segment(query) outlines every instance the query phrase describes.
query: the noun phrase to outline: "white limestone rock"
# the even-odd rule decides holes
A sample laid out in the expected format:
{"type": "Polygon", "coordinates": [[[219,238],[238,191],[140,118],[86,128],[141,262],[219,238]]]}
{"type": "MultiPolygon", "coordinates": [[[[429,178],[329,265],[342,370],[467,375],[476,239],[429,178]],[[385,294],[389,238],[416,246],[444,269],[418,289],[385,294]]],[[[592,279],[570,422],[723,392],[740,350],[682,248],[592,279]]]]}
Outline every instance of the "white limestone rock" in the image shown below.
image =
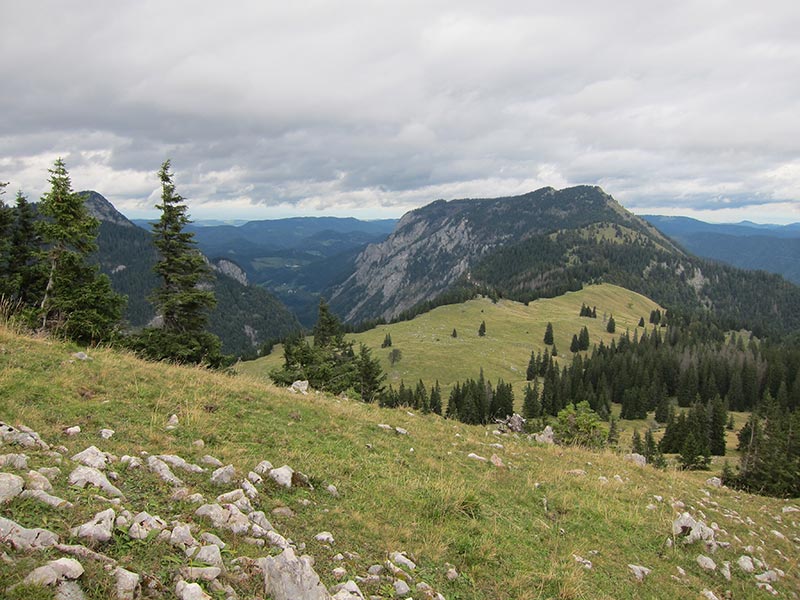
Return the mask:
{"type": "Polygon", "coordinates": [[[253,470],[256,474],[261,475],[265,475],[269,473],[274,467],[270,462],[266,460],[262,460],[253,470]]]}
{"type": "Polygon", "coordinates": [[[0,468],[11,468],[19,470],[24,470],[28,469],[28,458],[26,454],[12,453],[0,455],[0,468]]]}
{"type": "Polygon", "coordinates": [[[395,595],[402,597],[407,595],[411,593],[411,589],[405,581],[401,579],[396,579],[393,584],[395,595]]]}
{"type": "Polygon", "coordinates": [[[86,466],[78,466],[69,474],[69,484],[84,488],[88,485],[94,485],[110,496],[117,498],[123,497],[123,493],[108,481],[107,477],[101,472],[95,468],[86,466]]]}
{"type": "Polygon", "coordinates": [[[624,454],[623,459],[633,463],[641,467],[647,466],[647,461],[646,457],[640,454],[635,453],[624,454]]]}
{"type": "Polygon", "coordinates": [[[322,543],[333,545],[335,543],[333,535],[329,531],[324,531],[319,533],[314,536],[316,540],[322,543]]]}
{"type": "Polygon", "coordinates": [[[12,520],[0,516],[0,542],[10,545],[13,549],[25,551],[34,550],[55,546],[59,541],[58,535],[46,529],[36,528],[27,529],[21,526],[12,520]]]}
{"type": "Polygon", "coordinates": [[[134,516],[128,532],[129,536],[134,539],[146,539],[151,531],[162,531],[167,527],[167,523],[159,517],[151,515],[145,511],[143,511],[134,516]]]}
{"type": "Polygon", "coordinates": [[[488,460],[484,457],[474,453],[468,453],[467,458],[479,461],[483,461],[484,462],[488,460]]]}
{"type": "Polygon", "coordinates": [[[170,534],[169,544],[184,549],[188,547],[197,545],[197,542],[193,536],[189,525],[184,523],[179,523],[175,525],[170,534]]]}
{"type": "Polygon", "coordinates": [[[100,430],[99,434],[102,439],[107,440],[111,438],[115,433],[116,432],[112,429],[104,428],[100,430]]]}
{"type": "Polygon", "coordinates": [[[171,485],[176,486],[182,486],[184,485],[183,481],[174,474],[168,464],[156,456],[149,456],[147,459],[147,465],[149,470],[159,476],[162,480],[171,485]]]}
{"type": "Polygon", "coordinates": [[[77,426],[71,426],[64,429],[63,432],[66,435],[71,437],[76,435],[80,433],[82,431],[81,430],[80,426],[75,425],[77,426]]]}
{"type": "Polygon", "coordinates": [[[29,471],[26,477],[25,489],[31,490],[52,491],[52,485],[47,477],[36,471],[29,471]]]}
{"type": "Polygon", "coordinates": [[[179,572],[182,577],[188,580],[200,580],[209,582],[217,579],[222,572],[222,568],[215,566],[208,567],[182,567],[179,572]]]}
{"type": "Polygon", "coordinates": [[[704,555],[699,555],[695,558],[697,563],[703,570],[715,571],[717,567],[715,562],[709,557],[704,555]]]}
{"type": "Polygon", "coordinates": [[[176,585],[175,593],[179,600],[213,600],[211,596],[205,593],[200,585],[194,582],[188,583],[183,580],[179,580],[176,585]]]}
{"type": "Polygon", "coordinates": [[[408,558],[405,553],[397,552],[395,551],[390,554],[390,560],[397,565],[407,570],[412,571],[416,570],[416,564],[408,558]]]}
{"type": "Polygon", "coordinates": [[[0,441],[12,445],[17,445],[26,448],[37,448],[46,451],[50,450],[50,446],[43,441],[37,432],[25,426],[20,426],[16,428],[4,422],[0,422],[0,441]]]}
{"type": "Polygon", "coordinates": [[[259,492],[255,487],[248,479],[244,479],[241,483],[241,487],[245,494],[249,499],[254,500],[259,496],[259,492]]]}
{"type": "Polygon", "coordinates": [[[292,487],[292,475],[294,474],[294,470],[287,465],[285,465],[279,468],[274,468],[269,471],[268,475],[274,482],[280,486],[288,489],[292,487]]]}
{"type": "Polygon", "coordinates": [[[0,505],[9,501],[18,496],[22,491],[25,483],[22,477],[10,473],[0,472],[0,505]]]}
{"type": "Polygon", "coordinates": [[[264,575],[266,594],[273,600],[330,600],[330,596],[314,570],[309,557],[297,557],[292,547],[287,547],[282,553],[274,557],[270,556],[260,559],[258,563],[264,575]]]}
{"type": "Polygon", "coordinates": [[[341,585],[332,597],[332,600],[364,600],[364,596],[357,584],[353,580],[349,580],[341,585]]]}
{"type": "Polygon", "coordinates": [[[140,576],[133,572],[127,570],[121,567],[117,567],[113,572],[115,579],[116,600],[134,600],[140,580],[140,576]]]}
{"type": "Polygon", "coordinates": [[[235,475],[235,468],[229,464],[229,465],[216,469],[212,474],[210,479],[213,484],[218,485],[227,485],[233,482],[235,475]]]}
{"type": "Polygon", "coordinates": [[[651,569],[640,565],[628,564],[627,566],[634,576],[638,582],[642,582],[646,576],[651,573],[651,569]]]}
{"type": "Polygon", "coordinates": [[[78,537],[87,539],[94,543],[103,543],[111,540],[116,515],[114,509],[110,508],[106,510],[96,514],[92,520],[70,530],[71,535],[78,537]]]}
{"type": "Polygon", "coordinates": [[[71,459],[75,462],[100,470],[105,470],[107,464],[111,461],[112,455],[102,451],[92,445],[81,452],[72,456],[71,459]]]}
{"type": "Polygon", "coordinates": [[[224,466],[222,462],[216,458],[210,455],[204,455],[200,460],[201,463],[211,466],[215,468],[224,466]]]}
{"type": "Polygon", "coordinates": [[[169,418],[165,427],[166,430],[170,431],[176,429],[179,425],[179,420],[176,414],[172,414],[169,418]]]}
{"type": "Polygon", "coordinates": [[[751,557],[746,555],[741,555],[737,560],[737,565],[743,572],[748,573],[753,573],[755,570],[755,566],[751,557]]]}
{"type": "Polygon", "coordinates": [[[72,503],[61,498],[50,494],[42,490],[23,490],[19,497],[22,498],[30,498],[49,506],[60,509],[70,509],[74,507],[72,503]]]}
{"type": "Polygon", "coordinates": [[[26,585],[51,586],[67,579],[73,580],[79,578],[84,572],[82,565],[77,560],[70,558],[60,558],[35,569],[21,582],[26,585]]]}
{"type": "MultiPolygon", "coordinates": [[[[261,485],[263,482],[263,478],[258,473],[254,471],[250,471],[247,475],[247,479],[254,485],[261,485]]],[[[270,468],[272,468],[271,466],[270,464],[270,468]]]]}
{"type": "Polygon", "coordinates": [[[216,527],[228,530],[237,535],[243,535],[248,533],[251,527],[249,519],[235,505],[231,504],[222,505],[218,504],[204,504],[195,511],[196,516],[209,518],[216,527]]]}

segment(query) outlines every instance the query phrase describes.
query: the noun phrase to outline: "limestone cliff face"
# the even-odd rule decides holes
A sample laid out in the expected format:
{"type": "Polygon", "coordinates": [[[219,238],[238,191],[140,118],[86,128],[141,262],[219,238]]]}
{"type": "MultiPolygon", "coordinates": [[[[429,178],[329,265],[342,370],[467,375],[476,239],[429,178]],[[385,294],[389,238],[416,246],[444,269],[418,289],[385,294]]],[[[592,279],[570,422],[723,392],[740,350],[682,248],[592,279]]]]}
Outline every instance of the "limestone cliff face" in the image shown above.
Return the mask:
{"type": "Polygon", "coordinates": [[[349,322],[381,317],[389,319],[423,301],[430,300],[462,278],[469,278],[471,267],[479,260],[501,246],[521,241],[533,235],[605,221],[617,222],[628,221],[644,227],[638,218],[626,211],[598,187],[581,186],[560,190],[544,188],[521,196],[489,199],[440,200],[406,214],[398,224],[395,230],[384,242],[368,246],[357,259],[353,275],[333,290],[330,305],[349,322]]]}

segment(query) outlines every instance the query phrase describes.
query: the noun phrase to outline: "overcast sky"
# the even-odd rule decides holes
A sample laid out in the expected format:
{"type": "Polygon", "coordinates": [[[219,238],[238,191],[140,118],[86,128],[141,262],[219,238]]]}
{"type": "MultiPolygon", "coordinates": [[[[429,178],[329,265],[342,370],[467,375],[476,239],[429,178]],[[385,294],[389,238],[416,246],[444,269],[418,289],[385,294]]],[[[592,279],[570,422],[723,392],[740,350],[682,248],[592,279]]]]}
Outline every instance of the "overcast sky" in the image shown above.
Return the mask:
{"type": "Polygon", "coordinates": [[[7,203],[19,188],[35,201],[47,187],[47,169],[58,155],[65,158],[75,189],[97,189],[129,217],[153,214],[158,184],[155,174],[164,158],[171,158],[179,192],[186,197],[193,218],[271,218],[301,214],[394,217],[439,198],[490,197],[521,193],[548,185],[598,184],[633,212],[688,215],[716,221],[800,222],[800,3],[796,1],[591,2],[349,1],[74,1],[0,0],[0,181],[11,181],[7,203]]]}

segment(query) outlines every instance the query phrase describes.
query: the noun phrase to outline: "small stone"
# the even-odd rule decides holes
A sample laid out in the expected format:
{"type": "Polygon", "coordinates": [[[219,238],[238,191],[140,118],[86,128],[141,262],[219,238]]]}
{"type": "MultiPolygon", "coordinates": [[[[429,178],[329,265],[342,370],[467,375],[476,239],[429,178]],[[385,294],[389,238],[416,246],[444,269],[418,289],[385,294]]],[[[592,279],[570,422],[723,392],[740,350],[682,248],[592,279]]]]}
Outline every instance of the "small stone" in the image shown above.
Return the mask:
{"type": "Polygon", "coordinates": [[[61,558],[49,562],[45,565],[33,570],[22,582],[25,585],[51,586],[66,579],[77,579],[85,572],[82,566],[77,560],[70,558],[61,558]]]}
{"type": "Polygon", "coordinates": [[[292,485],[292,477],[294,470],[287,465],[285,465],[279,468],[275,468],[269,471],[268,476],[276,483],[280,486],[289,489],[292,485]]]}
{"type": "Polygon", "coordinates": [[[211,482],[217,485],[228,485],[235,479],[235,469],[232,464],[227,466],[221,467],[217,469],[212,473],[211,482]]]}
{"type": "Polygon", "coordinates": [[[82,431],[81,430],[80,426],[71,426],[71,427],[64,428],[63,433],[68,436],[74,436],[80,433],[82,431]]]}
{"type": "Polygon", "coordinates": [[[19,470],[24,470],[28,469],[28,458],[26,454],[9,453],[11,454],[0,455],[0,468],[7,467],[19,470]]]}
{"type": "Polygon", "coordinates": [[[128,469],[135,469],[141,467],[143,463],[142,459],[138,457],[126,455],[123,455],[120,460],[122,464],[127,466],[128,469]]]}
{"type": "Polygon", "coordinates": [[[117,600],[134,600],[137,588],[139,586],[140,576],[121,567],[117,567],[113,572],[116,582],[116,596],[117,600]]]}
{"type": "Polygon", "coordinates": [[[720,572],[727,581],[731,581],[730,561],[725,561],[721,564],[723,565],[720,568],[720,572]]]}
{"type": "Polygon", "coordinates": [[[286,506],[280,506],[275,508],[271,511],[273,515],[279,517],[290,518],[295,516],[294,511],[290,508],[286,506]]]}
{"type": "Polygon", "coordinates": [[[169,418],[166,425],[165,429],[169,430],[173,430],[175,429],[179,426],[179,422],[178,418],[176,414],[172,414],[169,418]]]}
{"type": "Polygon", "coordinates": [[[567,476],[568,475],[579,476],[584,476],[586,475],[586,471],[582,469],[573,469],[571,470],[566,471],[567,476]]]}
{"type": "Polygon", "coordinates": [[[585,569],[590,570],[591,570],[593,566],[591,561],[573,553],[573,557],[576,562],[582,565],[585,569]]]}
{"type": "Polygon", "coordinates": [[[638,582],[642,582],[646,576],[650,574],[651,569],[640,565],[628,564],[628,567],[638,582]]]}
{"type": "Polygon", "coordinates": [[[254,500],[258,497],[259,493],[258,491],[249,480],[245,479],[241,481],[241,486],[244,493],[249,499],[254,500]]]}
{"type": "MultiPolygon", "coordinates": [[[[264,475],[273,469],[273,464],[266,460],[262,460],[254,469],[254,472],[259,475],[264,475]]],[[[257,482],[252,482],[255,483],[257,482]]]]}
{"type": "Polygon", "coordinates": [[[52,507],[62,509],[60,508],[69,509],[73,508],[73,504],[59,497],[51,495],[43,490],[32,490],[25,490],[18,496],[21,498],[30,498],[52,507]]]}
{"type": "Polygon", "coordinates": [[[378,564],[374,564],[369,567],[367,571],[369,575],[375,575],[379,576],[384,572],[384,568],[382,565],[378,564]]]}
{"type": "MultiPolygon", "coordinates": [[[[212,545],[201,546],[200,548],[194,556],[192,560],[199,562],[209,564],[209,565],[221,567],[223,564],[220,548],[216,545],[212,545]]],[[[187,550],[187,555],[189,555],[189,550],[187,550]]]]}
{"type": "Polygon", "coordinates": [[[759,582],[766,583],[770,583],[778,581],[778,576],[775,570],[769,570],[754,577],[759,582]]]}
{"type": "Polygon", "coordinates": [[[162,480],[171,485],[176,486],[182,486],[184,485],[183,481],[174,474],[168,464],[156,456],[148,456],[147,461],[148,469],[158,475],[162,480]]]}
{"type": "Polygon", "coordinates": [[[333,484],[329,484],[326,488],[326,491],[332,496],[338,498],[339,496],[338,489],[333,484]]]}
{"type": "Polygon", "coordinates": [[[345,568],[341,567],[335,567],[331,572],[335,579],[340,580],[347,576],[347,571],[345,568]]]}
{"type": "Polygon", "coordinates": [[[128,534],[132,539],[146,539],[151,531],[162,531],[168,526],[160,517],[151,515],[143,511],[134,516],[128,534]]]}
{"type": "Polygon", "coordinates": [[[706,480],[706,485],[717,488],[722,487],[722,480],[718,477],[711,477],[707,479],[706,480]]]}
{"type": "Polygon", "coordinates": [[[640,454],[636,453],[631,453],[623,455],[623,459],[627,461],[632,462],[638,466],[643,467],[647,465],[647,461],[646,457],[640,454]]]}
{"type": "Polygon", "coordinates": [[[376,426],[382,429],[390,431],[394,429],[391,425],[381,423],[376,426]]]}
{"type": "Polygon", "coordinates": [[[184,567],[180,569],[180,575],[186,579],[191,580],[213,581],[221,574],[222,570],[219,566],[211,566],[209,567],[184,567]]]}
{"type": "Polygon", "coordinates": [[[459,577],[459,572],[454,568],[456,567],[450,566],[446,572],[446,577],[449,581],[453,581],[459,577]]]}
{"type": "Polygon", "coordinates": [[[481,456],[474,453],[468,453],[467,458],[480,461],[487,461],[487,459],[486,458],[481,456]]]}
{"type": "Polygon", "coordinates": [[[490,456],[490,461],[495,467],[500,468],[504,468],[505,466],[501,458],[496,454],[492,454],[491,458],[490,456]]]}
{"type": "Polygon", "coordinates": [[[172,545],[184,548],[196,545],[197,543],[193,536],[189,524],[177,523],[171,532],[169,542],[172,545]]]}
{"type": "Polygon", "coordinates": [[[101,429],[99,433],[101,438],[105,440],[110,439],[115,433],[115,431],[111,429],[103,428],[105,429],[101,429]]]}
{"type": "Polygon", "coordinates": [[[705,589],[701,591],[701,595],[708,600],[719,600],[719,599],[711,590],[705,589]]]}
{"type": "Polygon", "coordinates": [[[216,458],[209,455],[205,455],[199,460],[204,464],[214,467],[222,467],[223,463],[216,458]]]}
{"type": "Polygon", "coordinates": [[[110,508],[106,510],[96,514],[92,520],[70,530],[71,535],[82,538],[85,538],[95,543],[103,543],[109,541],[112,537],[112,532],[114,525],[116,515],[114,510],[110,508]]]}
{"type": "Polygon", "coordinates": [[[205,544],[218,546],[221,550],[225,548],[226,544],[217,536],[209,532],[205,532],[201,534],[200,538],[205,544]]]}
{"type": "Polygon", "coordinates": [[[405,581],[401,579],[396,579],[393,583],[394,590],[396,595],[400,596],[404,596],[410,593],[411,589],[405,581]]]}
{"type": "Polygon", "coordinates": [[[188,583],[183,580],[179,580],[176,585],[175,592],[179,600],[212,600],[212,597],[204,592],[198,583],[188,583]]]}
{"type": "Polygon", "coordinates": [[[90,446],[81,452],[71,457],[72,460],[86,466],[101,470],[105,469],[110,457],[107,453],[101,451],[94,446],[90,446]]]}
{"type": "Polygon", "coordinates": [[[416,568],[416,564],[407,557],[404,553],[398,552],[392,552],[389,557],[392,562],[407,570],[414,571],[416,568]]]}
{"type": "Polygon", "coordinates": [[[751,557],[746,555],[742,555],[737,559],[737,564],[742,571],[746,573],[750,573],[754,572],[755,568],[753,561],[751,557]]]}
{"type": "Polygon", "coordinates": [[[255,485],[259,485],[263,483],[263,478],[257,473],[253,471],[249,471],[247,475],[247,479],[253,484],[255,485]]]}
{"type": "Polygon", "coordinates": [[[697,564],[702,568],[706,570],[712,571],[716,570],[716,564],[710,557],[703,555],[697,555],[696,560],[697,564]]]}
{"type": "Polygon", "coordinates": [[[332,545],[334,544],[334,538],[331,533],[327,531],[323,531],[315,535],[315,539],[320,542],[332,545]]]}
{"type": "Polygon", "coordinates": [[[197,439],[192,442],[193,446],[200,449],[204,448],[205,444],[204,440],[201,439],[197,439]]]}
{"type": "Polygon", "coordinates": [[[0,504],[6,503],[17,496],[22,492],[25,483],[22,477],[9,473],[0,473],[0,504]]]}
{"type": "Polygon", "coordinates": [[[37,550],[53,546],[59,543],[58,535],[48,530],[39,528],[25,528],[11,520],[0,516],[0,540],[17,550],[27,551],[30,550],[37,550]]]}
{"type": "Polygon", "coordinates": [[[397,434],[402,435],[408,435],[409,433],[407,430],[401,427],[395,427],[395,430],[397,434]]]}

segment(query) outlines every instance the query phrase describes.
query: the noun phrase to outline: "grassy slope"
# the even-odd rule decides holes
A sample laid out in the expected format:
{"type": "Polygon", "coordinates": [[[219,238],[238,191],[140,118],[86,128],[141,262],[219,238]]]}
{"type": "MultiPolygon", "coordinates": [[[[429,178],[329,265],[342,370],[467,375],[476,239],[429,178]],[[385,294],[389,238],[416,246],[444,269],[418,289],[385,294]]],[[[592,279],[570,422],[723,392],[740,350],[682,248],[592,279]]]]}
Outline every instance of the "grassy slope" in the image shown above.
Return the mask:
{"type": "MultiPolygon", "coordinates": [[[[344,564],[353,577],[394,550],[405,549],[418,560],[420,577],[451,598],[697,598],[700,590],[732,591],[734,598],[763,597],[752,578],[733,568],[733,582],[702,571],[694,561],[701,547],[664,549],[675,513],[669,499],[681,499],[693,514],[718,522],[732,548],[718,550],[713,559],[735,561],[746,544],[763,545],[763,559],[788,574],[775,586],[784,593],[798,588],[798,518],[791,514],[776,522],[784,502],[725,490],[703,491],[704,474],[638,468],[611,453],[537,446],[522,438],[492,436],[486,429],[318,395],[297,397],[249,376],[238,377],[143,362],[108,350],[94,349],[91,362],[70,361],[73,346],[21,337],[0,328],[0,420],[34,427],[47,441],[65,444],[71,454],[93,444],[111,453],[172,452],[194,461],[207,452],[245,471],[263,459],[290,465],[310,475],[318,490],[284,492],[268,486],[256,507],[266,511],[286,503],[298,513],[293,519],[272,519],[279,532],[308,547],[326,584],[332,584],[333,553],[357,550],[361,557],[344,564]],[[654,572],[640,585],[628,574],[627,563],[643,564],[654,572]],[[468,452],[502,457],[507,469],[467,459],[468,452]],[[326,529],[337,538],[332,550],[314,541],[313,536],[326,529]],[[454,563],[463,576],[451,583],[444,577],[444,562],[454,563]],[[378,429],[378,422],[408,428],[410,436],[401,436],[378,429]],[[177,413],[182,425],[173,433],[162,428],[172,412],[177,413]],[[84,432],[73,439],[61,436],[62,428],[78,423],[84,432]],[[573,553],[592,559],[595,568],[586,571],[575,562],[573,553]],[[321,490],[328,482],[336,484],[342,496],[336,500],[321,490]],[[111,440],[102,441],[96,433],[105,426],[118,431],[111,440]],[[673,580],[678,565],[687,570],[683,582],[673,580]],[[648,510],[654,494],[664,495],[665,501],[648,510]],[[586,469],[585,477],[566,474],[569,469],[586,469]],[[202,451],[191,445],[199,437],[207,442],[202,451]],[[769,532],[775,528],[788,538],[780,541],[769,532]],[[303,497],[313,501],[307,508],[297,502],[303,497]],[[613,481],[617,473],[626,483],[613,481]]],[[[28,526],[43,524],[63,534],[104,507],[90,493],[65,488],[67,467],[55,490],[77,504],[75,512],[43,510],[17,499],[0,511],[28,526]]],[[[190,506],[165,501],[169,489],[148,474],[121,472],[120,483],[133,511],[146,509],[167,519],[188,517],[190,506]]],[[[169,572],[180,563],[164,544],[127,543],[102,549],[132,570],[151,573],[169,582],[169,572]]],[[[92,599],[108,597],[112,579],[98,567],[82,561],[87,568],[83,586],[92,599]]],[[[41,555],[17,557],[21,562],[14,568],[0,561],[0,589],[21,579],[29,568],[42,563],[41,555]]],[[[233,543],[232,555],[260,556],[265,552],[223,535],[233,543]]],[[[182,475],[193,489],[213,496],[204,476],[182,475]]],[[[243,587],[239,596],[253,596],[255,589],[243,587]]],[[[43,457],[35,457],[33,467],[48,464],[43,457]]]]}
{"type": "MultiPolygon", "coordinates": [[[[538,352],[550,348],[542,343],[547,322],[553,323],[555,342],[561,362],[571,360],[569,349],[572,337],[584,326],[588,327],[592,345],[602,340],[608,344],[628,328],[633,334],[641,316],[648,322],[651,310],[659,308],[657,304],[643,296],[614,285],[592,285],[556,298],[538,300],[527,305],[505,300],[493,303],[488,299],[477,299],[462,304],[439,307],[412,320],[379,327],[348,337],[371,348],[389,376],[387,382],[397,386],[401,379],[412,386],[421,378],[428,386],[438,379],[443,387],[445,398],[452,384],[470,378],[476,378],[482,366],[486,377],[495,383],[499,377],[514,384],[517,401],[521,403],[526,371],[532,350],[538,352]],[[390,332],[394,348],[401,350],[402,358],[393,368],[388,361],[389,349],[380,348],[386,334],[390,332]],[[598,319],[579,318],[581,303],[597,307],[598,319]],[[615,315],[616,335],[606,333],[603,312],[615,315]],[[481,321],[486,321],[486,337],[477,336],[481,321]],[[450,337],[454,327],[458,334],[457,338],[450,337]]],[[[270,369],[282,365],[282,353],[279,345],[270,355],[254,361],[241,363],[238,368],[241,372],[256,376],[266,376],[270,369]]]]}

